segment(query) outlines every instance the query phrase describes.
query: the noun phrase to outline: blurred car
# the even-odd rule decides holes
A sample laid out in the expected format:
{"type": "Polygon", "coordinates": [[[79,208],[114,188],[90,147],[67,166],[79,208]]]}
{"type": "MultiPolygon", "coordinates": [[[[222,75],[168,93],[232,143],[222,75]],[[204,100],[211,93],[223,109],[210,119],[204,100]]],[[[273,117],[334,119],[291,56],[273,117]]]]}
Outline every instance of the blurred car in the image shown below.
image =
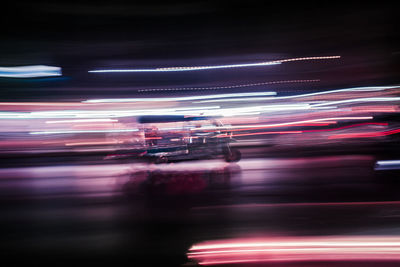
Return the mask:
{"type": "Polygon", "coordinates": [[[142,131],[144,140],[142,148],[108,156],[107,158],[117,158],[134,156],[156,164],[181,161],[207,159],[223,158],[226,162],[238,162],[241,158],[241,152],[237,149],[231,147],[230,143],[235,142],[230,132],[217,119],[205,117],[165,116],[141,116],[138,120],[142,126],[140,130],[142,131]],[[162,127],[173,122],[179,126],[172,128],[162,127]]]}

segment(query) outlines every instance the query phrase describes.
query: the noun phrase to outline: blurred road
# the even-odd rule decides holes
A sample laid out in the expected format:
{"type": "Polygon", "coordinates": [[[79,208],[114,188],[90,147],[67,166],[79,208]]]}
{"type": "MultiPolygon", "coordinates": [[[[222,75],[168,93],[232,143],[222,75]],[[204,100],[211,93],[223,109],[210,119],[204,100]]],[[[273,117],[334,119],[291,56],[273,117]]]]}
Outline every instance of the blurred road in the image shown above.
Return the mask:
{"type": "MultiPolygon", "coordinates": [[[[149,165],[142,163],[80,164],[0,168],[0,196],[2,201],[0,226],[2,239],[1,254],[8,257],[34,256],[46,260],[128,260],[146,265],[156,264],[169,264],[178,266],[189,262],[185,254],[194,243],[206,240],[240,237],[347,235],[400,235],[400,200],[396,183],[384,183],[379,179],[388,177],[374,170],[376,155],[344,155],[293,157],[287,156],[280,158],[245,158],[237,163],[228,164],[220,160],[184,162],[171,164],[149,165]]],[[[396,173],[391,173],[391,178],[396,178],[396,173]]]]}

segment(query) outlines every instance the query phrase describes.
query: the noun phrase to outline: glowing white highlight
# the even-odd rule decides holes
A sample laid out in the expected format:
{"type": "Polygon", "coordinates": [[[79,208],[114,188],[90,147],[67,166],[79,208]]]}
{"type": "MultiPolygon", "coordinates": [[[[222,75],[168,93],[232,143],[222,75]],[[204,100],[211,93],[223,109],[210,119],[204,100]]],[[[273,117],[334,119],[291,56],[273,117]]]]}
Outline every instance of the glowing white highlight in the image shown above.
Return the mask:
{"type": "Polygon", "coordinates": [[[108,103],[131,102],[153,102],[176,101],[185,101],[205,99],[222,98],[246,97],[255,96],[267,96],[276,95],[276,92],[256,92],[252,93],[240,93],[220,94],[200,96],[175,97],[157,98],[133,98],[111,99],[100,99],[81,101],[84,103],[108,103]]]}
{"type": "Polygon", "coordinates": [[[249,101],[255,101],[272,100],[276,100],[276,97],[248,97],[244,98],[237,98],[223,99],[219,99],[205,100],[192,102],[195,103],[205,103],[222,102],[228,102],[249,101]]]}
{"type": "Polygon", "coordinates": [[[400,160],[390,160],[386,161],[378,161],[377,164],[382,165],[400,165],[400,160]]]}
{"type": "Polygon", "coordinates": [[[29,66],[7,67],[0,67],[0,77],[21,78],[47,77],[52,76],[61,76],[61,68],[59,67],[40,65],[31,65],[33,66],[29,66]]]}
{"type": "Polygon", "coordinates": [[[374,169],[378,171],[381,170],[395,170],[400,169],[400,160],[389,160],[385,161],[377,161],[374,169]]]}

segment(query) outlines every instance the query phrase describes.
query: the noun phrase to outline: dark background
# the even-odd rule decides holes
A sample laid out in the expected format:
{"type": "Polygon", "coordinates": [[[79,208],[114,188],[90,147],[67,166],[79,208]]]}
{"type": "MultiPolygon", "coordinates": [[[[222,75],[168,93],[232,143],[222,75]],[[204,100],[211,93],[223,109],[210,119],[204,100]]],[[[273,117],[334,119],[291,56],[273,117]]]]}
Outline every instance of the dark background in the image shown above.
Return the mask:
{"type": "MultiPolygon", "coordinates": [[[[397,84],[399,59],[398,21],[395,4],[348,3],[344,4],[330,2],[314,4],[300,2],[254,1],[145,1],[141,2],[125,1],[98,1],[94,4],[83,1],[72,3],[65,1],[20,1],[8,5],[4,4],[1,9],[1,24],[0,61],[2,66],[34,65],[42,64],[62,67],[64,77],[55,79],[0,79],[1,98],[15,101],[57,99],[82,100],[95,97],[111,96],[131,96],[137,94],[137,90],[145,88],[161,88],[217,86],[297,79],[321,79],[318,84],[271,86],[266,88],[276,90],[318,90],[354,86],[397,84]],[[88,70],[106,68],[151,68],[158,67],[229,64],[266,61],[284,58],[339,55],[342,59],[317,62],[294,62],[276,66],[183,73],[92,74],[88,70]]],[[[265,90],[266,86],[243,89],[248,90],[265,90]]],[[[180,94],[190,93],[183,90],[180,94]]]]}

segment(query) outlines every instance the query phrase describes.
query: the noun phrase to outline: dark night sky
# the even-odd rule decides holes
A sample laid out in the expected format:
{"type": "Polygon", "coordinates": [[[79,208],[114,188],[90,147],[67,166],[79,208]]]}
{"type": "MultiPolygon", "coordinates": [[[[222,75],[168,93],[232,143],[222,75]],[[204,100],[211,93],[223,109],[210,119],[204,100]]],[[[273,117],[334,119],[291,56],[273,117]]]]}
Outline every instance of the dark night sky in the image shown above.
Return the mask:
{"type": "Polygon", "coordinates": [[[2,33],[0,66],[39,64],[61,66],[66,79],[43,81],[36,79],[21,82],[11,79],[0,79],[1,98],[17,100],[41,98],[45,99],[60,98],[82,99],[112,94],[134,95],[137,89],[188,86],[209,86],[292,79],[321,79],[320,88],[332,88],[357,85],[378,85],[398,82],[398,65],[399,61],[398,22],[395,5],[349,4],[320,3],[316,5],[288,2],[277,2],[273,4],[262,1],[180,1],[160,2],[144,1],[140,3],[111,1],[100,1],[95,4],[82,1],[71,3],[63,1],[22,1],[2,9],[2,33]],[[144,67],[227,64],[320,55],[342,55],[340,62],[290,64],[268,71],[264,67],[251,70],[219,71],[192,74],[132,75],[121,74],[104,77],[86,73],[91,69],[106,67],[144,67]]]}

